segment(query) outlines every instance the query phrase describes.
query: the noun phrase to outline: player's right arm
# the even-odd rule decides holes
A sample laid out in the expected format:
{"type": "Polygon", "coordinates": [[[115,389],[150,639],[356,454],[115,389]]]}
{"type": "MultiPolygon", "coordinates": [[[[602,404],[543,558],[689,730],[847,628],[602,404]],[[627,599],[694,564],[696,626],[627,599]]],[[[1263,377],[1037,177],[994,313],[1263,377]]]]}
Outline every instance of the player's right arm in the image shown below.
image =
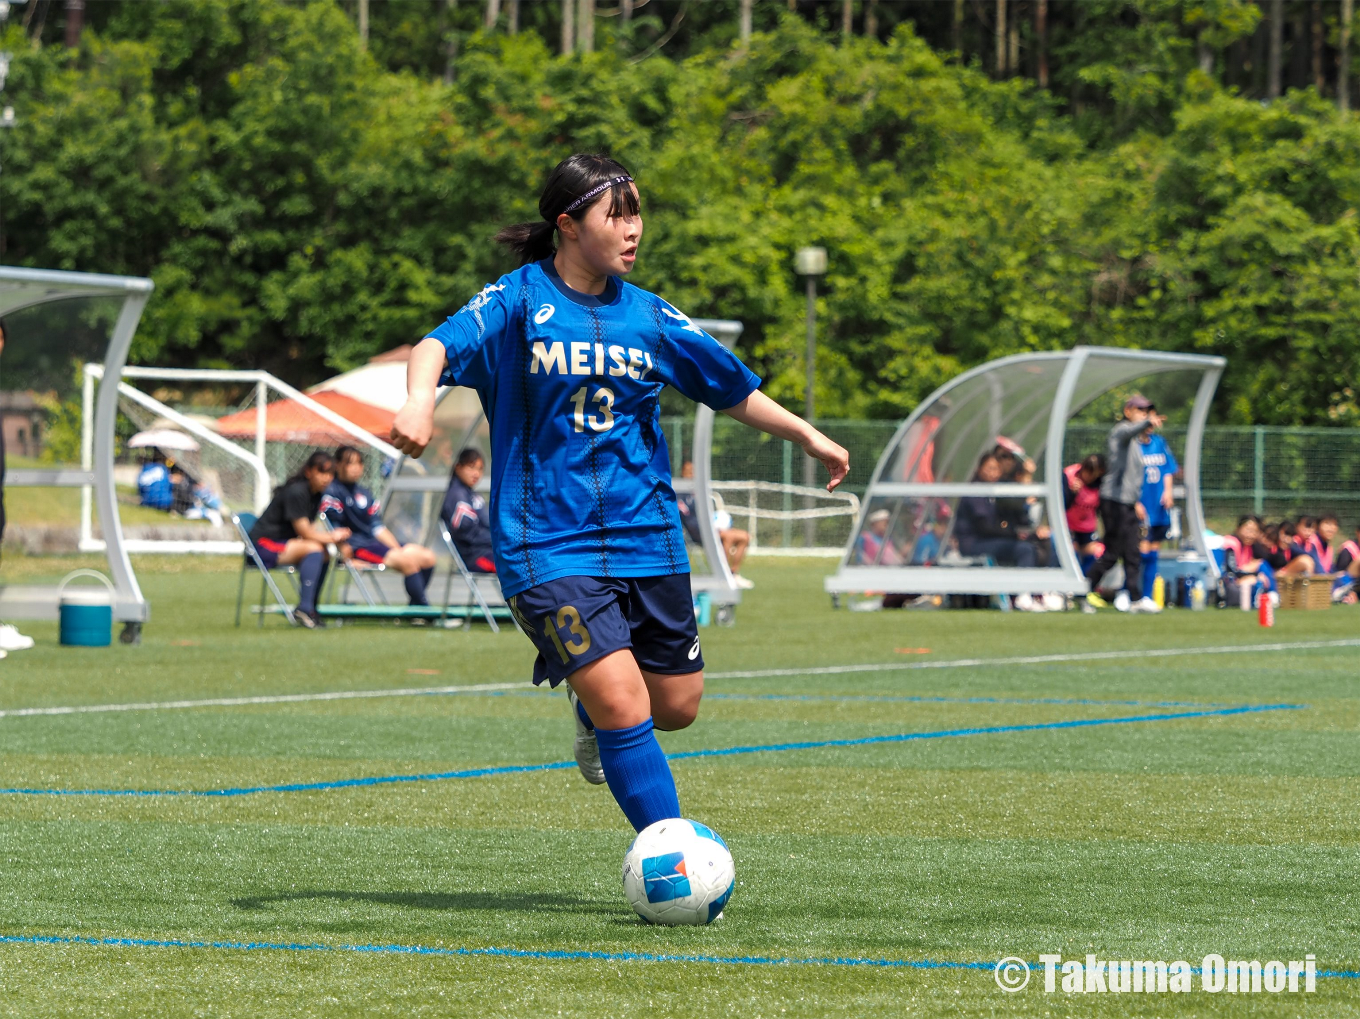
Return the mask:
{"type": "Polygon", "coordinates": [[[394,418],[390,436],[392,444],[404,454],[417,458],[421,455],[432,438],[436,388],[446,363],[446,352],[443,342],[431,336],[424,339],[413,348],[408,364],[407,381],[408,399],[394,418]]]}
{"type": "Polygon", "coordinates": [[[407,455],[418,458],[431,440],[436,390],[439,385],[461,385],[480,389],[489,385],[500,343],[510,319],[509,303],[506,298],[508,284],[504,276],[501,282],[485,287],[454,315],[449,317],[413,348],[408,365],[407,382],[408,400],[395,417],[390,435],[393,445],[407,455]]]}

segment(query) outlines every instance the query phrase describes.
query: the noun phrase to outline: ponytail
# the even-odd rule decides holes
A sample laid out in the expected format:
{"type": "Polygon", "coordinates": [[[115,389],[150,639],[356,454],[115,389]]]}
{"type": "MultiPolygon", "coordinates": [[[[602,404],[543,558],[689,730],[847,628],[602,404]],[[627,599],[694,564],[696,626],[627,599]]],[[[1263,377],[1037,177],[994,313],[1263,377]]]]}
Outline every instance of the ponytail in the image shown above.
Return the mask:
{"type": "Polygon", "coordinates": [[[495,236],[495,241],[506,246],[518,259],[521,266],[551,257],[556,249],[553,238],[555,227],[553,223],[541,221],[537,222],[515,224],[501,229],[495,236]]]}
{"type": "Polygon", "coordinates": [[[551,257],[556,251],[554,240],[558,218],[565,213],[579,222],[589,209],[608,196],[610,216],[638,216],[640,208],[637,196],[632,187],[633,178],[623,166],[612,158],[598,154],[575,154],[561,161],[549,176],[538,204],[542,221],[508,226],[496,233],[495,240],[509,248],[524,265],[551,257]]]}

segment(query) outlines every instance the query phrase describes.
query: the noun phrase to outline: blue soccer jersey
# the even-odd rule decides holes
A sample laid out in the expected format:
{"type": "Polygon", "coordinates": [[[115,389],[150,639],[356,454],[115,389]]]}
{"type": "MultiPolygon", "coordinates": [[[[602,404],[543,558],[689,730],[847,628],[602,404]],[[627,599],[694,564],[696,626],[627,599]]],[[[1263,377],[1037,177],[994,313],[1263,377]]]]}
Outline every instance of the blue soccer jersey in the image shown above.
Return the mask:
{"type": "Polygon", "coordinates": [[[383,526],[380,503],[366,488],[358,484],[349,484],[336,479],[327,487],[320,503],[319,512],[326,517],[333,528],[349,528],[358,537],[370,537],[383,526]]]}
{"type": "Polygon", "coordinates": [[[1173,475],[1179,472],[1178,464],[1165,439],[1159,434],[1153,433],[1148,443],[1141,446],[1142,457],[1144,465],[1144,479],[1140,500],[1148,515],[1147,523],[1149,527],[1170,526],[1170,513],[1162,504],[1164,489],[1163,479],[1168,475],[1173,475]]]}
{"type": "Polygon", "coordinates": [[[549,259],[522,267],[489,285],[430,334],[447,349],[447,366],[440,383],[468,386],[478,391],[491,428],[491,518],[497,568],[506,597],[563,576],[640,577],[685,573],[690,569],[671,480],[669,455],[659,420],[659,395],[667,383],[689,398],[719,410],[733,407],[750,395],[761,382],[738,358],[659,297],[612,277],[601,296],[578,293],[565,285],[549,259]]]}

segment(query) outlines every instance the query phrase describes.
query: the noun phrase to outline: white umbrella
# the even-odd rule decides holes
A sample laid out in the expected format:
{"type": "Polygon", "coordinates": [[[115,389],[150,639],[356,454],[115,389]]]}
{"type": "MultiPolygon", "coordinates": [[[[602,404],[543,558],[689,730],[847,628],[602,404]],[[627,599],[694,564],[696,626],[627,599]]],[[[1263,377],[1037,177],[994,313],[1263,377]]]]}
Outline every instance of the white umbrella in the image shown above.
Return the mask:
{"type": "Polygon", "coordinates": [[[195,451],[200,449],[199,443],[188,435],[172,429],[156,429],[137,433],[127,442],[130,448],[154,447],[164,450],[195,451]]]}

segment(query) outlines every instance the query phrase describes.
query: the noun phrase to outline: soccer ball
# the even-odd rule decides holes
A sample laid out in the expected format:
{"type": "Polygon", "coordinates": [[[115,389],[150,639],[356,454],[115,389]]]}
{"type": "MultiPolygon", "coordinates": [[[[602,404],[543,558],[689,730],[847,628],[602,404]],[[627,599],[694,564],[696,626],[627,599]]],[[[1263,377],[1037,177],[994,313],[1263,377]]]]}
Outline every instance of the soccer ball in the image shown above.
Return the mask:
{"type": "Polygon", "coordinates": [[[635,911],[647,922],[665,925],[705,925],[720,917],[735,885],[734,863],[726,844],[718,834],[699,822],[676,818],[655,822],[638,834],[625,855],[622,874],[625,894],[635,911]]]}

